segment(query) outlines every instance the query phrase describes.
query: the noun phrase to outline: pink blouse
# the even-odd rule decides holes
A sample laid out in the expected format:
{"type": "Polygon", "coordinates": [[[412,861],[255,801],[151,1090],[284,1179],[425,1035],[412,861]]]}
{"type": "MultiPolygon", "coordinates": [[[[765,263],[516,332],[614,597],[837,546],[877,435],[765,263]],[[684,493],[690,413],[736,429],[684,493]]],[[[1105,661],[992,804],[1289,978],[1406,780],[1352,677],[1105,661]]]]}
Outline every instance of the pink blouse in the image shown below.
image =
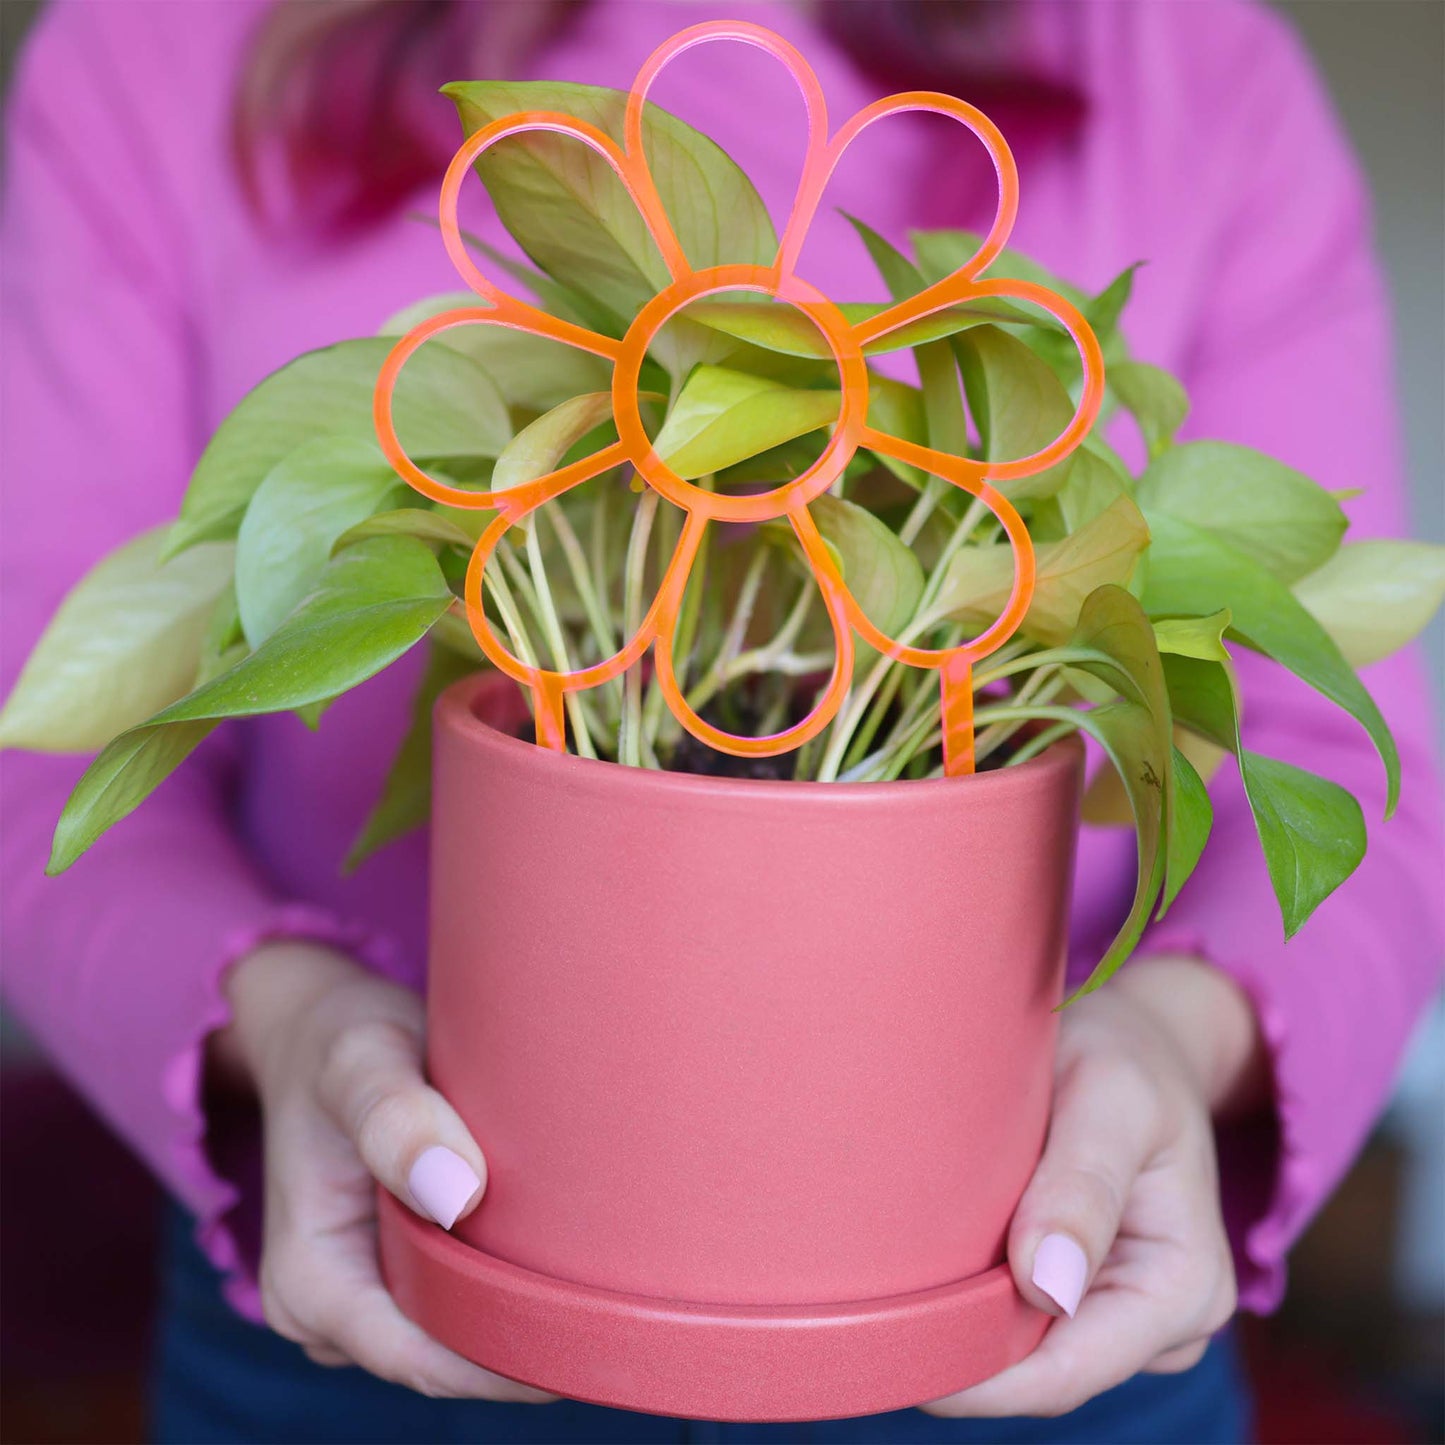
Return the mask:
{"type": "MultiPolygon", "coordinates": [[[[276,240],[254,224],[229,163],[227,118],[239,62],[259,4],[59,0],[48,8],[26,48],[10,106],[3,244],[3,685],[6,689],[66,587],[121,539],[172,516],[206,436],[253,383],[303,350],[372,331],[399,306],[457,285],[434,229],[401,216],[335,248],[276,240]]],[[[1070,75],[1088,99],[1081,124],[1021,146],[1023,202],[1015,243],[1063,275],[1097,290],[1130,261],[1146,259],[1125,324],[1134,353],[1178,372],[1194,400],[1187,432],[1265,448],[1331,488],[1365,488],[1351,503],[1352,535],[1399,534],[1405,525],[1386,301],[1371,247],[1367,193],[1336,119],[1295,37],[1277,16],[1243,3],[1081,5],[1039,0],[1030,16],[1035,63],[1070,75]]],[[[42,876],[50,834],[80,761],[8,754],[3,759],[4,996],[57,1063],[198,1218],[200,1237],[243,1309],[256,1303],[239,1240],[254,1233],[254,1194],[212,1167],[197,1084],[203,1039],[227,1017],[219,982],[226,965],[268,936],[325,939],[418,988],[425,978],[424,837],[407,838],[344,879],[337,870],[406,725],[414,656],[331,708],[317,737],[290,715],[221,730],[158,794],[59,880],[42,876]]],[[[1384,826],[1379,763],[1354,723],[1275,669],[1241,658],[1250,746],[1336,778],[1364,801],[1372,850],[1356,876],[1287,947],[1241,788],[1231,768],[1213,784],[1216,830],[1200,871],[1145,947],[1196,952],[1237,978],[1255,1002],[1274,1058],[1278,1131],[1222,1139],[1226,1203],[1247,1307],[1270,1308],[1282,1295],[1285,1252],[1348,1165],[1385,1099],[1411,1025],[1437,984],[1442,938],[1438,796],[1429,761],[1431,728],[1418,659],[1405,654],[1371,668],[1366,679],[1396,732],[1403,758],[1404,804],[1384,826]]],[[[652,46],[685,23],[739,9],[791,36],[816,64],[836,123],[879,92],[799,14],[781,6],[610,2],[596,5],[532,67],[535,75],[625,87],[652,46]]],[[[860,160],[839,172],[830,202],[901,240],[908,226],[986,222],[992,199],[957,133],[902,119],[876,127],[860,160]]],[[[739,157],[781,215],[801,146],[801,106],[760,56],[711,46],[708,81],[658,90],[739,157]]],[[[1127,831],[1084,831],[1072,935],[1076,968],[1097,958],[1133,891],[1133,842],[1127,831]]],[[[870,264],[840,217],[828,210],[804,253],[804,273],[840,299],[876,296],[870,264]]],[[[432,188],[411,209],[433,211],[432,188]]]]}

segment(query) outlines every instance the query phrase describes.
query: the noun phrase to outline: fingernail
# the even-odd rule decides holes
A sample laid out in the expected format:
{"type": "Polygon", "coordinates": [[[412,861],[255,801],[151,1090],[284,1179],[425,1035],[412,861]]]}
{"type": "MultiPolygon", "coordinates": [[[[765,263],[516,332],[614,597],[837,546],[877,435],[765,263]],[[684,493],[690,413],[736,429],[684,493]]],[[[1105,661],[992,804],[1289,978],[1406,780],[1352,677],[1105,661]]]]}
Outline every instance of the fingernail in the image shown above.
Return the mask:
{"type": "Polygon", "coordinates": [[[1045,1236],[1036,1249],[1032,1273],[1032,1282],[1059,1306],[1069,1318],[1073,1318],[1083,1295],[1088,1273],[1088,1259],[1079,1244],[1067,1235],[1055,1233],[1045,1236]]]}
{"type": "Polygon", "coordinates": [[[444,1146],[433,1146],[424,1151],[415,1162],[408,1176],[408,1188],[415,1201],[427,1215],[442,1227],[449,1230],[468,1203],[481,1187],[481,1179],[461,1156],[444,1146]]]}

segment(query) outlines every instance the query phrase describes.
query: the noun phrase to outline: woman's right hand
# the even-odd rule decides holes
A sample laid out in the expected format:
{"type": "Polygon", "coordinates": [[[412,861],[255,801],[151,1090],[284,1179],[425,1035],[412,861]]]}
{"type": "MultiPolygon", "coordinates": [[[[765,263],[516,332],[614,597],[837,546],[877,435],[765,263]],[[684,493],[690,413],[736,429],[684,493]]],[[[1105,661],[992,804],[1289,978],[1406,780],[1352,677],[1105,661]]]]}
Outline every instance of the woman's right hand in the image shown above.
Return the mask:
{"type": "Polygon", "coordinates": [[[249,1087],[260,1100],[264,1126],[264,1226],[259,1285],[266,1321],[323,1366],[359,1365],[371,1373],[428,1395],[542,1403],[553,1397],[485,1370],[440,1345],[400,1312],[381,1280],[377,1258],[375,1181],[415,1212],[447,1229],[476,1206],[486,1186],[486,1161],[457,1113],[423,1078],[424,1009],[419,996],[371,974],[339,953],[311,944],[272,941],[238,961],[226,976],[233,1021],[212,1037],[208,1062],[221,1086],[249,1087]]]}

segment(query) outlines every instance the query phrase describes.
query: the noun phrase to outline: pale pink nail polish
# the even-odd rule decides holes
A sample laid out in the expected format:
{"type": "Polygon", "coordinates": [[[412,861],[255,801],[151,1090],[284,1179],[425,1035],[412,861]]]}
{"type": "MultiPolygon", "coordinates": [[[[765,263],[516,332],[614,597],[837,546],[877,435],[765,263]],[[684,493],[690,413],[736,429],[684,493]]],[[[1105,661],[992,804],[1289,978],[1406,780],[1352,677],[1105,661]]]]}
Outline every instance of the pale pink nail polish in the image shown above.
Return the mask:
{"type": "Polygon", "coordinates": [[[445,1229],[450,1229],[462,1211],[481,1186],[481,1179],[460,1155],[443,1146],[434,1146],[424,1151],[415,1162],[408,1177],[408,1189],[422,1211],[445,1229]]]}
{"type": "Polygon", "coordinates": [[[1068,1317],[1073,1318],[1081,1300],[1088,1277],[1088,1260],[1081,1246],[1067,1235],[1055,1233],[1045,1236],[1036,1249],[1032,1273],[1032,1282],[1056,1303],[1068,1317]]]}

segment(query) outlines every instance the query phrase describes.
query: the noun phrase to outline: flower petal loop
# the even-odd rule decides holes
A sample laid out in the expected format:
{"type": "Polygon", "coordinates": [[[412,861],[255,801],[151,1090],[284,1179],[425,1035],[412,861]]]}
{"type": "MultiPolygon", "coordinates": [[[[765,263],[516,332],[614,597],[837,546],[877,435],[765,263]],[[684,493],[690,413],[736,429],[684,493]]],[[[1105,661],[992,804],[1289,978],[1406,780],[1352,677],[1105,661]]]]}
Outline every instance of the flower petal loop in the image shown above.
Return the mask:
{"type": "MultiPolygon", "coordinates": [[[[688,703],[677,681],[672,649],[676,617],[686,583],[684,576],[671,605],[670,616],[659,617],[654,662],[656,681],[671,712],[691,735],[714,749],[741,757],[773,756],[792,751],[818,735],[834,720],[850,687],[853,673],[855,645],[847,614],[845,596],[834,581],[841,581],[834,568],[830,574],[814,570],[836,643],[834,665],[828,684],[811,710],[803,719],[780,732],[756,738],[730,733],[704,720],[688,703]]],[[[807,515],[801,506],[788,513],[796,528],[798,515],[807,515]]]]}
{"type": "Polygon", "coordinates": [[[619,436],[635,468],[651,487],[669,501],[694,514],[729,522],[761,522],[781,517],[796,501],[807,501],[827,490],[851,462],[865,428],[868,403],[868,376],[865,359],[842,312],[818,290],[793,277],[784,297],[774,268],[739,264],[691,273],[654,297],[638,314],[623,341],[613,376],[613,408],[619,436]],[[750,495],[729,495],[709,492],[681,478],[657,456],[640,417],[638,393],[641,366],[654,337],[669,319],[693,300],[736,289],[772,295],[801,309],[824,335],[840,374],[841,396],[839,418],[821,455],[795,478],[768,491],[750,495]]]}
{"type": "MultiPolygon", "coordinates": [[[[641,173],[639,180],[651,192],[648,206],[639,205],[651,224],[653,207],[669,227],[644,157],[642,125],[646,98],[659,73],[673,60],[694,47],[718,40],[729,40],[759,48],[774,57],[788,70],[802,94],[806,112],[808,136],[802,173],[774,265],[781,273],[791,273],[811,219],[812,209],[803,206],[804,197],[813,193],[820,169],[826,165],[828,126],[826,102],[818,77],[801,53],[781,36],[755,23],[744,21],[703,22],[677,33],[657,48],[639,70],[629,94],[624,127],[625,148],[629,161],[637,162],[641,173]]],[[[675,280],[689,268],[684,257],[681,271],[669,264],[675,280]]],[[[669,253],[658,238],[665,257],[669,253]]]]}
{"type": "Polygon", "coordinates": [[[634,634],[613,655],[587,667],[566,671],[542,667],[517,657],[497,635],[483,605],[486,570],[506,532],[547,501],[625,460],[619,443],[554,474],[547,493],[524,505],[500,512],[483,533],[471,556],[464,584],[464,597],[468,623],[480,647],[493,666],[533,692],[538,745],[565,750],[565,731],[561,710],[567,692],[588,690],[619,677],[633,666],[664,632],[670,638],[675,627],[688,577],[706,526],[705,518],[688,516],[651,605],[634,634]]]}
{"type": "Polygon", "coordinates": [[[614,140],[588,122],[556,112],[534,111],[503,117],[474,132],[457,151],[443,179],[439,208],[439,222],[446,250],[460,276],[473,291],[496,307],[495,321],[566,343],[615,361],[620,343],[581,326],[560,319],[499,289],[477,266],[461,234],[458,218],[459,191],[479,157],[499,141],[514,135],[536,131],[545,131],[578,139],[607,161],[632,197],[637,200],[626,159],[614,140]]]}

